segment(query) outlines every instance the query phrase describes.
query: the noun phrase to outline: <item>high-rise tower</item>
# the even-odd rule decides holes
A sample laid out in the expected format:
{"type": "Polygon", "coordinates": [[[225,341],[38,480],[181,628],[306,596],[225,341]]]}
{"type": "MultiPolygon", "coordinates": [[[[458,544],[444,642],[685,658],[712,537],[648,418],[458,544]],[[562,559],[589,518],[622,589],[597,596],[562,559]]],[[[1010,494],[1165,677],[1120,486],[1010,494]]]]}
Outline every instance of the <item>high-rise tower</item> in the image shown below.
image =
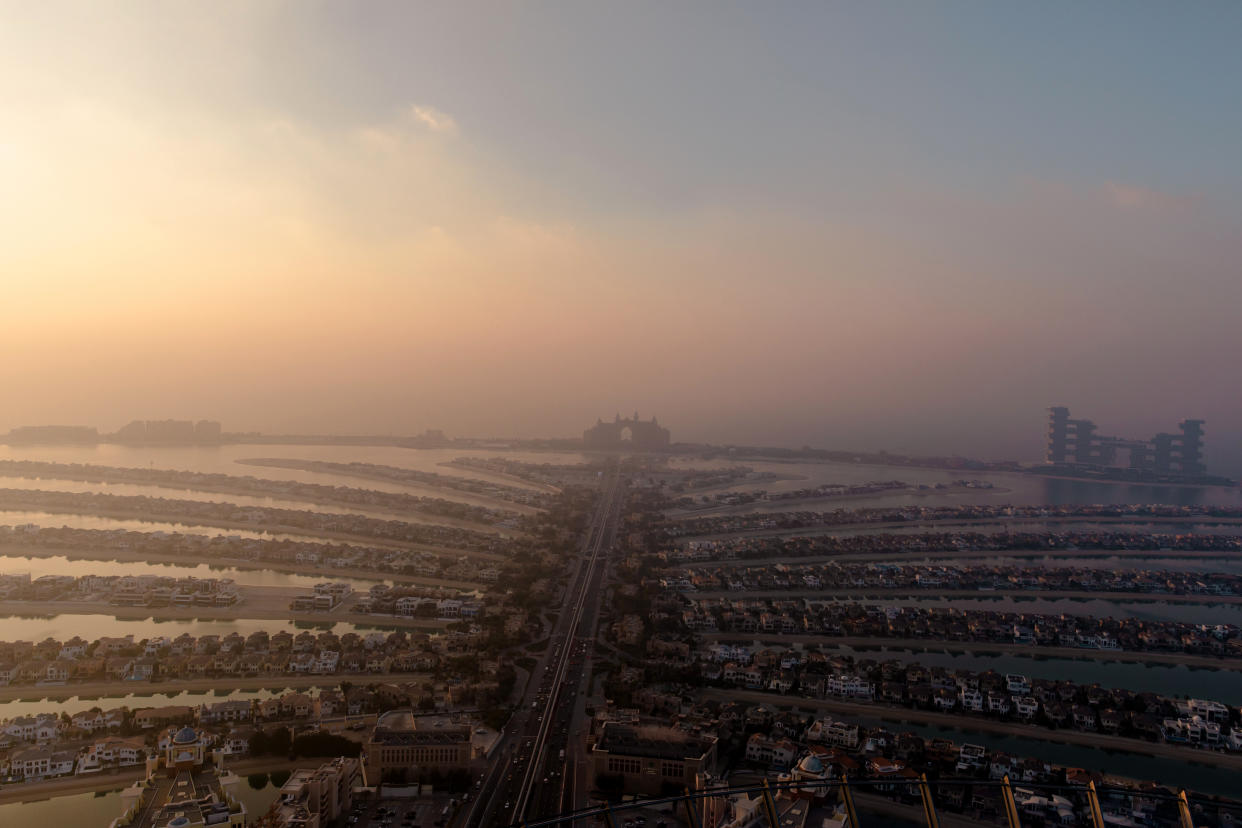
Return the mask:
{"type": "Polygon", "coordinates": [[[1198,477],[1207,475],[1203,454],[1204,420],[1184,419],[1179,424],[1180,434],[1161,432],[1146,441],[1100,435],[1095,422],[1085,419],[1072,419],[1068,407],[1055,406],[1048,409],[1047,438],[1045,461],[1051,464],[1070,464],[1078,466],[1118,467],[1119,452],[1128,452],[1128,467],[1137,472],[1198,477]]]}

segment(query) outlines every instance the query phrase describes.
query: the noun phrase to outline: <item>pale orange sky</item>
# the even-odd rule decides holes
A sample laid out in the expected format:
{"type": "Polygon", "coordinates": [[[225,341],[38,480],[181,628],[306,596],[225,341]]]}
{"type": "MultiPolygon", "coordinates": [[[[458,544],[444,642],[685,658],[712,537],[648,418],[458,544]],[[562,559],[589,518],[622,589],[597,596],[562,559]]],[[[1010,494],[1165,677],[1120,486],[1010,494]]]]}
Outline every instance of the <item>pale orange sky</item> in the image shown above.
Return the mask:
{"type": "MultiPolygon", "coordinates": [[[[625,48],[614,49],[595,21],[539,5],[499,26],[480,8],[428,11],[381,4],[353,16],[319,3],[159,4],[6,6],[0,38],[0,380],[7,393],[0,428],[47,422],[87,423],[110,431],[132,418],[213,417],[238,430],[567,435],[616,410],[658,414],[683,439],[1029,456],[1038,451],[1043,406],[1061,402],[1123,434],[1168,429],[1179,416],[1205,416],[1222,452],[1242,441],[1237,310],[1240,305],[1238,179],[1211,173],[1195,132],[1156,138],[1124,108],[1097,114],[1083,101],[1026,99],[1053,125],[1081,120],[1067,135],[1022,129],[1020,103],[1010,113],[953,88],[963,67],[929,62],[907,76],[895,21],[868,13],[742,25],[725,13],[704,28],[671,12],[664,28],[611,19],[625,48]],[[825,43],[828,59],[792,31],[818,25],[825,43]],[[982,131],[997,131],[985,151],[970,147],[982,131]]],[[[966,66],[967,71],[1023,73],[1022,54],[966,66]]]]}

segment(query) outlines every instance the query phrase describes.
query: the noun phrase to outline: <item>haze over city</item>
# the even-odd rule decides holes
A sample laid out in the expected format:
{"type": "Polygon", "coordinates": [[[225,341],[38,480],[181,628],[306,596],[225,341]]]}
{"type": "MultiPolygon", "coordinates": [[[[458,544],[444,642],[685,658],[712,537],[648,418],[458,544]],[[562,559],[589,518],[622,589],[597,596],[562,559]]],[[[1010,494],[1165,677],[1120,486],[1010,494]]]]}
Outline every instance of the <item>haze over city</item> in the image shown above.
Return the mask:
{"type": "Polygon", "coordinates": [[[976,4],[840,4],[794,11],[741,4],[621,7],[290,3],[112,4],[6,3],[0,41],[0,269],[6,290],[0,317],[2,428],[57,421],[116,428],[134,417],[218,417],[233,429],[288,433],[414,433],[429,427],[465,435],[562,436],[615,411],[657,414],[686,440],[1037,459],[1045,406],[1064,403],[1125,434],[1149,434],[1183,417],[1205,418],[1213,469],[1240,470],[1242,196],[1239,11],[1235,3],[1199,4],[1194,15],[1152,3],[996,7],[976,4]]]}
{"type": "Polygon", "coordinates": [[[0,0],[0,827],[106,828],[1236,828],[1242,816],[1242,3],[890,0],[795,2],[330,2],[326,0],[0,0]]]}

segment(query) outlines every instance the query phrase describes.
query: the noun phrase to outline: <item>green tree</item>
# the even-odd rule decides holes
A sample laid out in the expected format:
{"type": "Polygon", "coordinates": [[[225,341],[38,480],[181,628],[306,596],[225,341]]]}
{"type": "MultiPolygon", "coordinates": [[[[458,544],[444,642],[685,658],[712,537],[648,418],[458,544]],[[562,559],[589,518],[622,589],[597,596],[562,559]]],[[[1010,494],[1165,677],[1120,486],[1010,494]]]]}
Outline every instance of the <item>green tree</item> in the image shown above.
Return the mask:
{"type": "Polygon", "coordinates": [[[300,757],[330,757],[341,756],[356,757],[360,755],[362,747],[360,743],[343,736],[321,731],[315,733],[303,734],[293,740],[292,752],[300,757]]]}
{"type": "Polygon", "coordinates": [[[597,786],[600,792],[610,799],[620,796],[624,788],[624,777],[620,774],[599,774],[597,777],[597,786]]]}
{"type": "Polygon", "coordinates": [[[292,746],[292,736],[290,731],[287,726],[278,728],[271,734],[271,738],[269,752],[274,755],[288,755],[292,746]]]}
{"type": "Polygon", "coordinates": [[[262,730],[256,730],[251,736],[249,740],[249,753],[253,756],[261,756],[270,754],[270,739],[266,733],[262,730]]]}
{"type": "Polygon", "coordinates": [[[504,707],[493,707],[485,711],[482,715],[482,720],[485,726],[494,730],[501,730],[507,723],[511,715],[509,709],[504,707]]]}

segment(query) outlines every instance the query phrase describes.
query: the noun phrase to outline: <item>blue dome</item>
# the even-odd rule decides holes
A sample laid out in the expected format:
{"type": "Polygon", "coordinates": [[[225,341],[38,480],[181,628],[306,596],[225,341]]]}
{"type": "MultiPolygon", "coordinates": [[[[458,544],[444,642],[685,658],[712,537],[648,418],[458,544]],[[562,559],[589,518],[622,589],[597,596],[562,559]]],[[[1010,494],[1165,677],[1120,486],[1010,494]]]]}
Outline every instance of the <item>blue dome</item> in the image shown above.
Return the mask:
{"type": "Polygon", "coordinates": [[[175,735],[172,743],[180,745],[195,743],[198,739],[197,733],[192,727],[186,726],[175,735]]]}
{"type": "Polygon", "coordinates": [[[798,767],[804,772],[813,775],[822,775],[824,772],[824,767],[821,761],[813,753],[804,758],[798,767]]]}

